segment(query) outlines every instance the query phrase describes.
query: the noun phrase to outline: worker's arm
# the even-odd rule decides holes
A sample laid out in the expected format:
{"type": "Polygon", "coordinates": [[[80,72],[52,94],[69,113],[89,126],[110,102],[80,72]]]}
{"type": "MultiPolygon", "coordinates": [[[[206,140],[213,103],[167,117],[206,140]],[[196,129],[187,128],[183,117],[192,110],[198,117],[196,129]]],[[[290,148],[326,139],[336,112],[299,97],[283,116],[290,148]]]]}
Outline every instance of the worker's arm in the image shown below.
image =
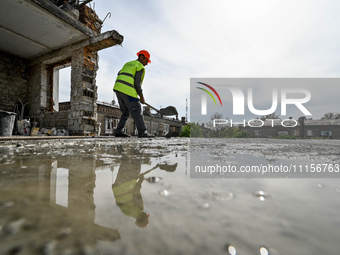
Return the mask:
{"type": "Polygon", "coordinates": [[[137,71],[135,75],[134,81],[134,85],[138,95],[139,95],[140,101],[143,105],[145,102],[144,97],[142,91],[141,84],[143,72],[143,70],[139,70],[141,71],[137,71]]]}

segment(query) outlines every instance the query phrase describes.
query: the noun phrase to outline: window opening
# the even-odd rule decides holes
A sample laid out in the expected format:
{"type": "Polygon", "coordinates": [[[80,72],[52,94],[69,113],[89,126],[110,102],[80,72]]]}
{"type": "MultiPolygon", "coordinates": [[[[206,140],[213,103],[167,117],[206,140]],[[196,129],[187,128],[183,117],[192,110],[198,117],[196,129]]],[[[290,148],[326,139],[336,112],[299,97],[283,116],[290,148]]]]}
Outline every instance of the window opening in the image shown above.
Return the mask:
{"type": "Polygon", "coordinates": [[[67,63],[67,64],[60,65],[56,65],[53,69],[53,108],[55,111],[59,111],[59,103],[64,102],[69,102],[70,100],[71,88],[71,63],[67,63]]]}

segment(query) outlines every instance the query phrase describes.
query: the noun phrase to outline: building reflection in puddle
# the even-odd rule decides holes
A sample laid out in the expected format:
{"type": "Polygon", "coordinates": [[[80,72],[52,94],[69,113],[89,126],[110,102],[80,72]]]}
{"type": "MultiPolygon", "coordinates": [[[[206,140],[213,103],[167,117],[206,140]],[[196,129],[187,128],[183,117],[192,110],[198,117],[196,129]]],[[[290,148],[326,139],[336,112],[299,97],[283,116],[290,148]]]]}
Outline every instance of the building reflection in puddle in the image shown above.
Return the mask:
{"type": "Polygon", "coordinates": [[[69,169],[63,168],[58,168],[58,162],[54,161],[52,164],[51,176],[50,191],[50,200],[51,204],[57,204],[66,207],[68,207],[68,197],[69,173],[69,169]]]}

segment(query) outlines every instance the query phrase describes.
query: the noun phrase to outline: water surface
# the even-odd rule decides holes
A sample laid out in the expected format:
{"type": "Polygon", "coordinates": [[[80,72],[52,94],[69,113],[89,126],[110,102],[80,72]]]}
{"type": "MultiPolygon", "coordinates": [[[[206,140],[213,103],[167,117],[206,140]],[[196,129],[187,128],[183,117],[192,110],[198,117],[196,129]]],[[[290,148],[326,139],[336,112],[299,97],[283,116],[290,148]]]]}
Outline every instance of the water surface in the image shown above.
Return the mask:
{"type": "Polygon", "coordinates": [[[309,163],[315,160],[332,163],[339,163],[339,141],[279,141],[254,139],[218,140],[199,140],[193,143],[188,139],[150,139],[99,139],[4,142],[0,144],[0,254],[282,254],[340,254],[340,219],[338,215],[340,207],[340,184],[338,178],[229,178],[223,175],[216,178],[193,178],[190,167],[194,160],[190,155],[191,151],[201,152],[202,157],[214,162],[217,158],[242,164],[246,161],[266,164],[270,162],[300,162],[309,163]]]}

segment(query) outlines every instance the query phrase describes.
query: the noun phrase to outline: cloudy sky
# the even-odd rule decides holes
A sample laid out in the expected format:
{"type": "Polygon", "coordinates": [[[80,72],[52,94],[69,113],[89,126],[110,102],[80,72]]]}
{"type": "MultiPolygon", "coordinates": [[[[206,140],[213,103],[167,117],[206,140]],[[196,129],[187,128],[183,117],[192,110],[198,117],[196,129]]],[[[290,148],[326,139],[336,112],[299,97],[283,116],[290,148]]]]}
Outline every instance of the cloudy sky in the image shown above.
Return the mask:
{"type": "MultiPolygon", "coordinates": [[[[100,18],[104,19],[107,13],[111,12],[111,17],[105,20],[102,32],[115,30],[125,37],[122,46],[116,46],[100,51],[99,69],[97,77],[98,95],[100,101],[110,102],[113,97],[112,88],[117,73],[125,62],[136,59],[136,54],[141,48],[150,51],[152,63],[146,67],[146,75],[143,86],[146,101],[156,107],[165,107],[172,104],[179,110],[179,116],[185,116],[186,97],[190,101],[190,78],[219,78],[274,77],[310,78],[317,77],[340,77],[340,1],[334,0],[244,0],[240,1],[230,0],[124,0],[118,1],[98,0],[91,3],[100,18]]],[[[340,108],[333,111],[339,112],[340,108]]]]}

